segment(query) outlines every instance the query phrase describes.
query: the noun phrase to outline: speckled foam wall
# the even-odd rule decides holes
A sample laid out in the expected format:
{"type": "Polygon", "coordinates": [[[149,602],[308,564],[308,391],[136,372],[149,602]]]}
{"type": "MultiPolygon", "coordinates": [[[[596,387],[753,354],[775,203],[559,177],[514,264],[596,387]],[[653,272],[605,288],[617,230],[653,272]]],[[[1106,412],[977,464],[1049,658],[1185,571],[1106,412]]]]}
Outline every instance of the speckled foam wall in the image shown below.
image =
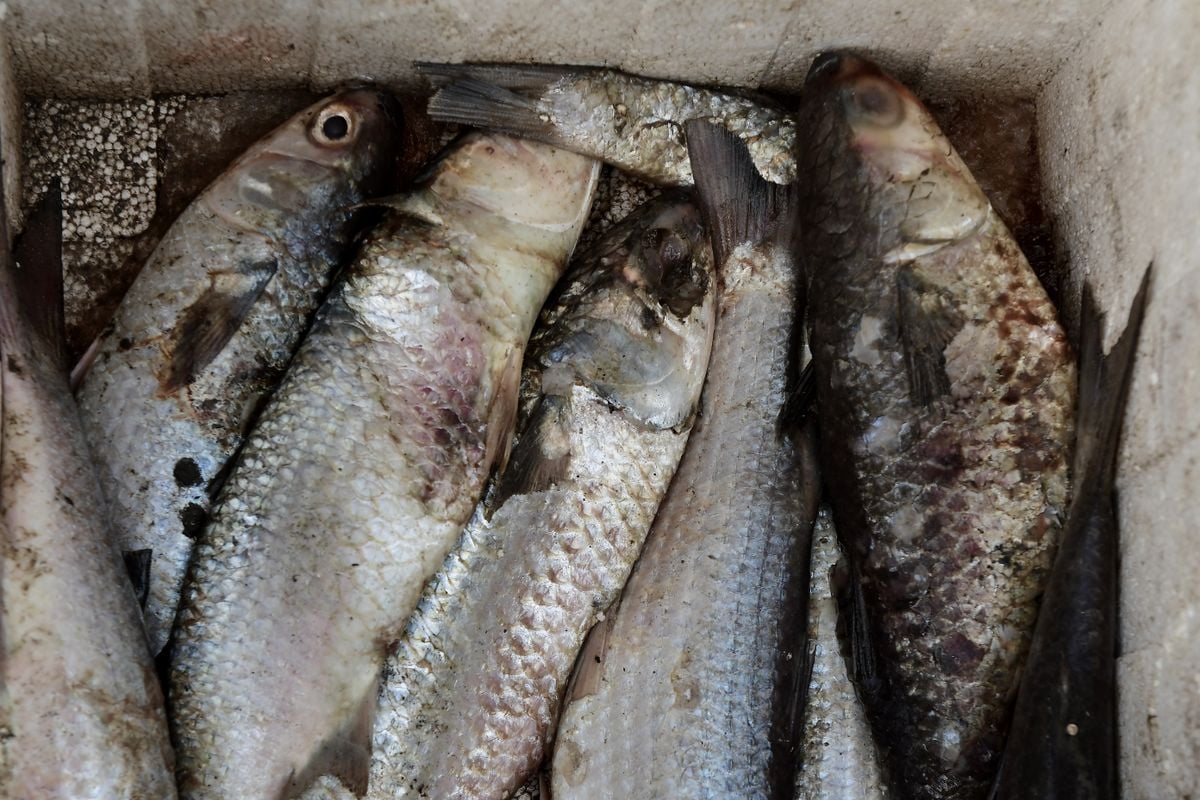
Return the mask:
{"type": "Polygon", "coordinates": [[[320,89],[356,78],[412,87],[411,60],[504,60],[608,64],[651,75],[794,92],[815,51],[844,46],[872,55],[932,100],[964,96],[1036,98],[1044,206],[1053,224],[1059,256],[1068,263],[1064,313],[1071,320],[1081,281],[1091,279],[1114,320],[1122,321],[1142,269],[1153,259],[1157,271],[1135,381],[1120,476],[1122,543],[1121,757],[1126,799],[1200,797],[1200,536],[1191,529],[1200,511],[1200,186],[1200,80],[1196,80],[1195,53],[1200,50],[1200,4],[1193,0],[900,0],[749,0],[739,3],[612,0],[602,4],[559,4],[545,0],[400,2],[396,0],[255,0],[164,3],[141,0],[9,0],[4,21],[10,50],[0,54],[0,124],[10,211],[16,195],[21,106],[13,85],[34,96],[99,99],[284,87],[320,89]]]}

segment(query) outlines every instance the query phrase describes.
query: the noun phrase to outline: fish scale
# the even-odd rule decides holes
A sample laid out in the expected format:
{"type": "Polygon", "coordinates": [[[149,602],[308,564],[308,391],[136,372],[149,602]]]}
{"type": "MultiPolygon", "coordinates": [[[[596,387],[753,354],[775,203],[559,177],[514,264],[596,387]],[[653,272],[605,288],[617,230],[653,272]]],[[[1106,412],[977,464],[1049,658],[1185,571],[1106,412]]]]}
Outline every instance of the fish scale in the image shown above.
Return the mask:
{"type": "Polygon", "coordinates": [[[327,770],[359,787],[366,781],[372,716],[385,649],[398,637],[427,577],[436,569],[472,512],[492,463],[501,457],[514,412],[520,355],[542,302],[553,285],[587,215],[599,165],[582,157],[501,136],[473,135],[448,153],[425,188],[397,202],[410,212],[393,214],[370,235],[346,277],[324,305],[279,390],[266,408],[228,482],[188,579],[171,666],[171,693],[181,792],[188,798],[265,798],[300,792],[327,770]]]}

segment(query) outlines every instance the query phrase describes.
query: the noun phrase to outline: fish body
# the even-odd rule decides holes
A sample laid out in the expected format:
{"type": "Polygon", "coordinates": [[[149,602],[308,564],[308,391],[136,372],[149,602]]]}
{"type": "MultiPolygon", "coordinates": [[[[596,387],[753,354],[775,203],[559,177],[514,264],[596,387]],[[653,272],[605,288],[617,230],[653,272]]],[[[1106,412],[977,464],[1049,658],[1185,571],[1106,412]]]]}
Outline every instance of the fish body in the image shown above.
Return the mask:
{"type": "Polygon", "coordinates": [[[61,295],[61,216],[48,208],[34,216],[25,235],[33,245],[17,271],[7,253],[8,232],[0,222],[0,239],[7,250],[0,268],[0,539],[0,693],[4,706],[0,714],[0,796],[13,800],[175,798],[173,764],[162,697],[140,622],[137,604],[120,558],[112,546],[103,499],[68,383],[61,295]]]}
{"type": "Polygon", "coordinates": [[[785,184],[795,180],[795,124],[790,116],[755,99],[677,83],[643,78],[608,69],[557,66],[417,64],[419,69],[441,88],[430,100],[429,113],[436,120],[501,130],[554,144],[595,157],[650,182],[669,185],[691,185],[693,181],[684,128],[689,119],[715,122],[744,141],[760,173],[771,182],[785,184]]]}
{"type": "Polygon", "coordinates": [[[179,215],[140,272],[99,341],[96,356],[78,392],[83,422],[110,506],[115,534],[143,603],[146,627],[154,654],[166,646],[189,556],[208,518],[212,498],[259,402],[278,382],[353,235],[349,207],[365,198],[394,160],[397,129],[389,98],[367,90],[342,93],[309,107],[251,147],[179,215]]]}
{"type": "Polygon", "coordinates": [[[539,309],[560,274],[587,215],[599,165],[588,158],[503,136],[473,135],[461,141],[437,166],[428,185],[398,202],[402,208],[371,233],[344,279],[326,301],[279,389],[268,403],[221,495],[212,523],[197,551],[180,612],[171,667],[171,696],[181,795],[191,798],[274,798],[299,795],[318,775],[335,774],[357,791],[365,786],[372,724],[385,648],[398,639],[426,580],[438,567],[468,521],[492,465],[502,461],[514,420],[522,353],[539,309]]]}
{"type": "Polygon", "coordinates": [[[1041,606],[1030,652],[1024,668],[994,799],[1036,797],[1051,800],[1109,800],[1118,796],[1116,661],[1117,656],[1118,530],[1114,485],[1121,430],[1150,278],[1147,269],[1121,337],[1109,354],[1101,356],[1104,320],[1089,289],[1085,285],[1081,329],[1080,386],[1072,499],[1068,519],[1041,606]]]}
{"type": "Polygon", "coordinates": [[[835,522],[849,557],[860,617],[852,623],[859,686],[897,798],[972,798],[984,795],[996,769],[1007,714],[1067,505],[1067,459],[1074,425],[1075,362],[1055,310],[1014,241],[930,115],[912,94],[867,61],[835,53],[819,58],[810,71],[797,122],[810,138],[801,145],[801,225],[809,288],[809,326],[822,438],[822,466],[832,492],[835,522]]]}
{"type": "Polygon", "coordinates": [[[711,233],[719,277],[718,320],[700,414],[677,472],[622,596],[583,654],[561,720],[553,754],[552,793],[555,798],[747,798],[792,797],[798,698],[802,690],[808,541],[819,495],[814,455],[808,429],[794,430],[782,416],[795,379],[793,330],[799,281],[791,248],[792,187],[773,187],[762,181],[738,140],[712,126],[693,124],[687,129],[699,193],[711,233]]]}
{"type": "Polygon", "coordinates": [[[811,673],[806,699],[805,718],[795,796],[796,800],[885,800],[885,785],[869,723],[849,673],[838,635],[838,612],[833,573],[842,556],[829,507],[822,507],[813,532],[810,566],[810,599],[808,615],[811,673]]]}
{"type": "Polygon", "coordinates": [[[532,340],[523,376],[524,411],[512,457],[422,599],[395,654],[389,658],[376,729],[369,797],[508,798],[541,763],[570,671],[588,630],[612,603],[627,578],[687,441],[708,359],[715,307],[712,256],[699,210],[679,194],[671,194],[642,207],[575,259],[532,340]]]}

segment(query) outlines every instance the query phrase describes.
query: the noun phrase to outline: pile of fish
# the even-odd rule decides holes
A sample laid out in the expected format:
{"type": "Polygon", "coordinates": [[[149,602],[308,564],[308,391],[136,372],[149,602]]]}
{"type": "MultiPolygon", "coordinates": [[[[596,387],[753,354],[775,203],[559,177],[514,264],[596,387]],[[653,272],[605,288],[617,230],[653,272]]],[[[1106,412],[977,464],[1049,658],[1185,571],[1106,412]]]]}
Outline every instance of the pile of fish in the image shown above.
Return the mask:
{"type": "Polygon", "coordinates": [[[427,113],[464,129],[412,184],[403,186],[405,114],[387,93],[355,88],[314,104],[254,145],[178,216],[73,378],[63,344],[61,206],[52,190],[0,268],[0,788],[13,800],[40,798],[510,798],[533,778],[553,798],[1106,798],[1115,796],[1116,453],[1148,281],[1144,279],[1123,337],[1104,355],[1103,317],[1085,286],[1078,360],[1049,298],[1003,222],[921,101],[870,61],[833,52],[815,60],[793,114],[746,97],[591,68],[419,64],[436,88],[427,113]],[[578,250],[604,164],[664,189],[578,250]]]}

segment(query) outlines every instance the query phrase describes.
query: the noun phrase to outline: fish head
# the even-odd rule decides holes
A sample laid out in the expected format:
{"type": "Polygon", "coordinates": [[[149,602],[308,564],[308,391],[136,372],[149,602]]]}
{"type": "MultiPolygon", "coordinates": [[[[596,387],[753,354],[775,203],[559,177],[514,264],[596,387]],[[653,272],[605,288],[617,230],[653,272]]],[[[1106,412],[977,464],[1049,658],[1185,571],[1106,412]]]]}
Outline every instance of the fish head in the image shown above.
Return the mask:
{"type": "Polygon", "coordinates": [[[204,195],[211,210],[223,219],[243,228],[276,238],[289,231],[302,238],[303,230],[291,231],[294,227],[322,223],[366,198],[393,191],[398,168],[399,148],[402,120],[398,100],[385,93],[367,89],[353,89],[328,97],[304,109],[243,153],[204,195]],[[314,211],[323,219],[312,219],[314,211]]]}
{"type": "Polygon", "coordinates": [[[699,399],[715,323],[715,276],[712,252],[698,207],[683,192],[670,192],[643,205],[573,261],[559,291],[547,307],[540,335],[532,342],[531,353],[542,368],[542,392],[567,394],[573,385],[584,385],[613,407],[627,410],[644,424],[657,428],[676,428],[690,421],[699,399]]]}
{"type": "Polygon", "coordinates": [[[991,205],[929,111],[912,92],[869,60],[843,53],[827,53],[816,58],[806,78],[801,114],[803,122],[814,126],[813,147],[819,152],[810,157],[825,165],[828,181],[853,180],[858,186],[846,188],[851,196],[859,188],[862,201],[854,211],[878,227],[885,259],[904,261],[972,235],[988,218],[991,205]]]}

